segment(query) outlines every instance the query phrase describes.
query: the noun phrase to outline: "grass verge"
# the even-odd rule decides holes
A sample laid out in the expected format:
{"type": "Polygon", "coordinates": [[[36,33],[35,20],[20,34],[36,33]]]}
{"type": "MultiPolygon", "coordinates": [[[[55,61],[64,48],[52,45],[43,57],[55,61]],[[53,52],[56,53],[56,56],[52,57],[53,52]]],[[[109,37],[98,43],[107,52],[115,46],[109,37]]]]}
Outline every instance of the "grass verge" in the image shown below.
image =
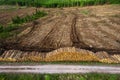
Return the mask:
{"type": "Polygon", "coordinates": [[[17,74],[13,73],[15,74],[0,74],[0,80],[120,80],[120,78],[119,74],[102,74],[94,73],[80,74],[17,74]]]}
{"type": "Polygon", "coordinates": [[[118,0],[1,0],[0,3],[1,4],[17,5],[24,6],[29,6],[44,7],[64,7],[79,6],[84,6],[95,5],[110,4],[120,4],[120,1],[118,0]]]}
{"type": "Polygon", "coordinates": [[[27,62],[2,62],[4,61],[0,62],[0,65],[41,65],[54,64],[58,64],[71,65],[102,65],[106,66],[104,65],[109,66],[120,66],[120,64],[118,63],[110,63],[112,64],[107,63],[95,62],[89,62],[81,61],[82,62],[77,61],[79,62],[71,61],[57,62],[43,62],[45,61],[37,62],[29,62],[31,61],[27,62]]]}

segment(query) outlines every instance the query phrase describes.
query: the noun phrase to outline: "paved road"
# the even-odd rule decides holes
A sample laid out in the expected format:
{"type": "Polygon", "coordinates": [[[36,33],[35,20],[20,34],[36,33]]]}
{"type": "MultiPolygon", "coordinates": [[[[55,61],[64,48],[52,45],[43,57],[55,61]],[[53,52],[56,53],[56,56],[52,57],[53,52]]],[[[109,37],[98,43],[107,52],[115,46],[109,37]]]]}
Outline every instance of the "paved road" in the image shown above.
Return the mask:
{"type": "Polygon", "coordinates": [[[103,73],[107,73],[116,74],[114,73],[120,74],[120,68],[118,65],[117,67],[113,66],[91,66],[77,65],[33,65],[35,66],[31,65],[24,65],[18,66],[18,65],[16,66],[12,65],[14,66],[9,65],[11,66],[4,65],[1,65],[0,68],[0,73],[51,73],[49,74],[58,73],[88,73],[92,72],[103,73]]]}

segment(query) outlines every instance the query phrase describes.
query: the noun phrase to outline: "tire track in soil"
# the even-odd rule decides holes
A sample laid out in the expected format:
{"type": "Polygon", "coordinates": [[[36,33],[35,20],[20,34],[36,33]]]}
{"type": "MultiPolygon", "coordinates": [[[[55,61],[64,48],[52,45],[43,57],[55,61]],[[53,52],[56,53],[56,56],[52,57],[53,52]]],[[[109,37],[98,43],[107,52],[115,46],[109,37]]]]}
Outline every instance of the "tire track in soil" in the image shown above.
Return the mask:
{"type": "Polygon", "coordinates": [[[64,14],[66,17],[62,18],[62,20],[57,24],[56,25],[54,29],[52,30],[48,36],[47,35],[44,41],[43,39],[42,46],[42,47],[46,48],[50,48],[48,47],[53,48],[63,47],[68,45],[71,46],[70,44],[72,43],[70,39],[70,31],[71,27],[70,29],[71,21],[73,17],[71,14],[67,14],[67,16],[64,14]],[[67,39],[67,43],[66,41],[67,39]]]}
{"type": "MultiPolygon", "coordinates": [[[[53,20],[55,18],[53,16],[55,15],[48,15],[47,17],[40,19],[34,21],[30,23],[27,23],[25,26],[29,26],[27,25],[31,24],[32,26],[31,30],[25,35],[23,36],[22,37],[23,40],[25,37],[29,37],[30,35],[28,34],[32,34],[36,29],[38,25],[41,26],[39,25],[44,25],[44,24],[53,20]]],[[[17,43],[18,42],[19,42],[20,39],[18,39],[17,43]]],[[[18,37],[19,38],[22,38],[20,37],[22,36],[18,37]]],[[[22,33],[21,31],[20,35],[22,33]]],[[[30,25],[29,27],[31,27],[30,25]]],[[[25,28],[25,30],[26,30],[26,29],[25,28]]]]}
{"type": "MultiPolygon", "coordinates": [[[[54,32],[58,30],[56,30],[58,24],[59,26],[61,24],[61,20],[59,21],[54,25],[55,27],[51,29],[51,30],[44,38],[41,42],[41,47],[46,48],[50,48],[51,46],[52,40],[49,38],[54,37],[50,35],[53,33],[56,33],[54,32]]],[[[64,14],[60,15],[63,17],[60,19],[65,19],[66,17],[66,15],[64,14]]]]}
{"type": "Polygon", "coordinates": [[[33,30],[31,34],[30,34],[25,38],[20,41],[20,44],[22,44],[26,47],[31,46],[31,48],[33,47],[37,47],[36,48],[41,46],[40,42],[41,43],[42,40],[43,42],[43,38],[44,39],[47,34],[48,36],[48,34],[60,20],[61,20],[62,16],[56,16],[58,17],[55,16],[50,19],[46,20],[43,24],[37,25],[35,29],[34,28],[34,32],[33,30]],[[27,44],[26,42],[27,40],[27,44]]]}
{"type": "Polygon", "coordinates": [[[74,15],[70,13],[68,13],[68,15],[64,23],[63,24],[64,27],[62,31],[62,36],[60,40],[59,41],[59,47],[67,47],[72,46],[72,41],[70,36],[71,34],[71,28],[72,22],[75,16],[76,15],[74,15]]]}
{"type": "MultiPolygon", "coordinates": [[[[76,13],[72,13],[76,16],[75,17],[72,22],[73,22],[71,26],[72,27],[71,30],[71,39],[73,43],[72,46],[82,48],[86,48],[87,46],[82,40],[81,36],[82,35],[78,34],[78,30],[76,24],[76,23],[78,19],[78,15],[76,13]]],[[[82,17],[81,16],[81,18],[82,18],[82,17]]]]}

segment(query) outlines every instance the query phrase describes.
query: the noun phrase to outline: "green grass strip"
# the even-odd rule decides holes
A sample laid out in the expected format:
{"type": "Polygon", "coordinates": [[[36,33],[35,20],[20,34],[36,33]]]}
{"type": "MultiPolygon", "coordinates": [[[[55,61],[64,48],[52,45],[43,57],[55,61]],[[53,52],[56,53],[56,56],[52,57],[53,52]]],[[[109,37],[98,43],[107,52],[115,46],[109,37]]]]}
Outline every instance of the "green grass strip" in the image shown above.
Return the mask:
{"type": "Polygon", "coordinates": [[[79,6],[83,6],[96,5],[111,4],[120,4],[120,0],[0,0],[0,4],[6,4],[13,5],[28,6],[44,7],[54,7],[52,8],[59,7],[66,7],[79,6]]]}
{"type": "Polygon", "coordinates": [[[102,74],[94,73],[80,74],[17,74],[13,73],[15,74],[0,74],[0,80],[120,80],[120,78],[119,74],[106,74],[100,73],[102,74]]]}

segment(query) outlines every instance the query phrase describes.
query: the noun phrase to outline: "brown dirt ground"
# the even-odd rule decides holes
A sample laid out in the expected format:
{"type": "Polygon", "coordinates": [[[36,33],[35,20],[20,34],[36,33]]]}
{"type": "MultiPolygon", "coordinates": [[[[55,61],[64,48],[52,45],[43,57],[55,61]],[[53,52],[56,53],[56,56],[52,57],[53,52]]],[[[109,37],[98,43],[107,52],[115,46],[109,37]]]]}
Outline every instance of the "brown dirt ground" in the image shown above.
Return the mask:
{"type": "Polygon", "coordinates": [[[12,18],[17,16],[24,17],[26,15],[30,15],[35,12],[35,8],[21,8],[19,9],[11,10],[7,9],[9,10],[0,11],[0,24],[5,25],[11,22],[12,18]]]}
{"type": "MultiPolygon", "coordinates": [[[[6,44],[5,43],[4,48],[9,49],[31,50],[43,51],[47,51],[60,48],[63,47],[74,47],[86,49],[94,51],[102,50],[103,51],[107,51],[113,53],[120,53],[120,6],[118,5],[106,5],[102,6],[96,6],[86,7],[80,8],[82,7],[61,8],[50,8],[44,9],[46,8],[40,8],[40,10],[43,10],[47,12],[48,14],[48,16],[44,17],[33,22],[27,23],[22,26],[27,26],[27,28],[23,30],[20,34],[18,34],[14,40],[8,41],[10,42],[6,44]],[[35,25],[34,26],[34,22],[36,22],[39,24],[35,25]]],[[[0,13],[0,23],[5,23],[3,24],[10,22],[12,16],[18,15],[22,16],[26,14],[30,14],[34,12],[35,10],[35,8],[25,8],[27,9],[23,9],[15,11],[8,13],[0,13]]]]}

